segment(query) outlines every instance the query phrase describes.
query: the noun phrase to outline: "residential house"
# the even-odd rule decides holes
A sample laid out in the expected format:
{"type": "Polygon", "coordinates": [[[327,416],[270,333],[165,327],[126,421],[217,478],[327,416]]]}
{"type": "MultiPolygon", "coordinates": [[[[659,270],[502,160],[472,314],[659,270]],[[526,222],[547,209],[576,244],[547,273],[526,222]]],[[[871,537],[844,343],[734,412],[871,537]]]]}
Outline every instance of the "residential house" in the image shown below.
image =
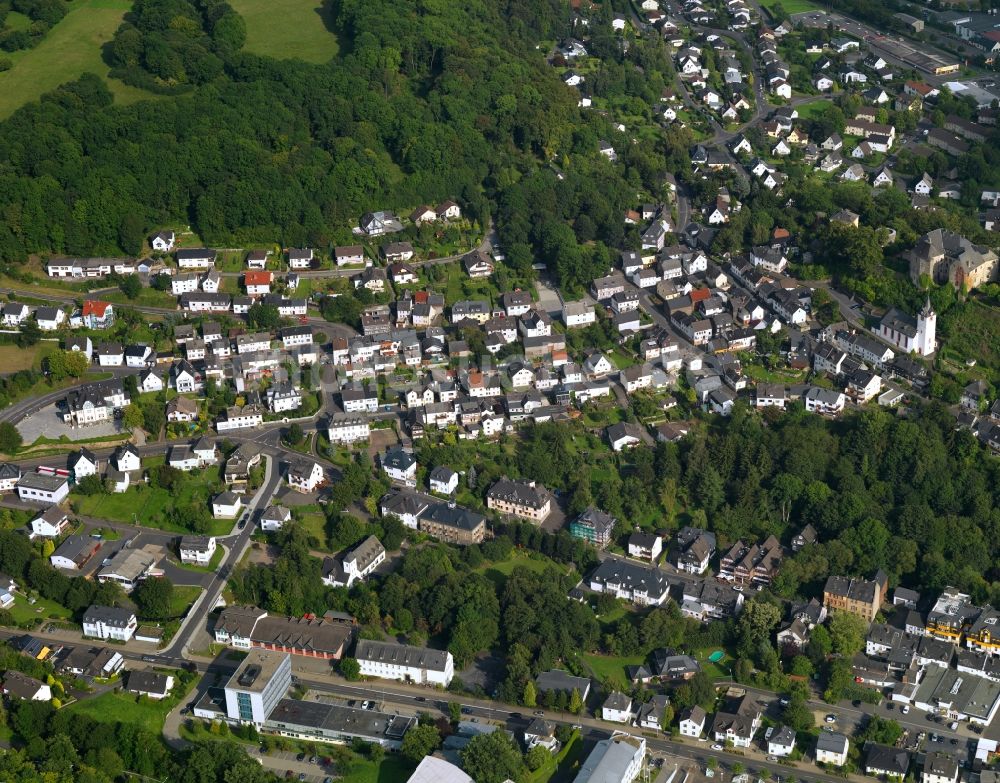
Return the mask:
{"type": "Polygon", "coordinates": [[[138,625],[135,614],[128,609],[96,605],[92,605],[85,612],[82,619],[83,637],[98,638],[104,640],[111,639],[122,642],[128,642],[133,636],[138,625]]]}
{"type": "Polygon", "coordinates": [[[795,747],[795,731],[787,726],[783,725],[772,731],[767,740],[767,749],[769,754],[776,757],[783,758],[791,755],[795,747]]]}
{"type": "Polygon", "coordinates": [[[212,536],[201,536],[190,535],[181,537],[179,544],[179,555],[181,563],[203,566],[208,566],[217,548],[216,539],[212,536]]]}
{"type": "Polygon", "coordinates": [[[707,716],[703,708],[696,705],[681,711],[679,718],[679,733],[685,737],[700,738],[704,732],[707,716]]]}
{"type": "Polygon", "coordinates": [[[313,492],[326,481],[322,466],[317,462],[307,459],[302,460],[296,460],[289,465],[286,475],[286,480],[290,487],[299,492],[308,494],[313,492]]]}
{"type": "Polygon", "coordinates": [[[641,606],[658,606],[668,599],[670,586],[665,573],[655,566],[609,557],[600,563],[588,578],[589,588],[596,592],[605,592],[641,606]]]}
{"type": "Polygon", "coordinates": [[[533,481],[502,478],[492,485],[487,493],[487,507],[504,515],[509,515],[540,523],[547,518],[551,510],[551,497],[548,491],[533,481]]]}
{"type": "Polygon", "coordinates": [[[649,561],[655,563],[659,557],[662,551],[662,537],[659,535],[637,531],[630,534],[627,544],[628,555],[635,558],[649,561]]]}
{"type": "Polygon", "coordinates": [[[381,458],[381,465],[383,470],[392,480],[400,482],[408,486],[415,486],[416,482],[417,461],[415,456],[409,451],[397,446],[387,450],[381,458]]]}
{"type": "Polygon", "coordinates": [[[602,706],[601,716],[603,720],[618,723],[630,723],[634,716],[631,699],[621,692],[613,691],[607,698],[602,706]]]}
{"type": "Polygon", "coordinates": [[[846,763],[849,747],[849,740],[845,735],[835,732],[821,731],[818,735],[816,744],[815,757],[817,763],[841,767],[846,763]]]}
{"type": "Polygon", "coordinates": [[[685,526],[678,533],[675,560],[675,564],[679,571],[699,575],[705,573],[716,550],[716,541],[715,534],[696,527],[685,526]]]}
{"type": "Polygon", "coordinates": [[[738,699],[732,700],[721,710],[715,714],[711,732],[716,742],[731,744],[734,748],[750,748],[753,737],[760,726],[762,715],[752,695],[748,694],[738,699]]]}

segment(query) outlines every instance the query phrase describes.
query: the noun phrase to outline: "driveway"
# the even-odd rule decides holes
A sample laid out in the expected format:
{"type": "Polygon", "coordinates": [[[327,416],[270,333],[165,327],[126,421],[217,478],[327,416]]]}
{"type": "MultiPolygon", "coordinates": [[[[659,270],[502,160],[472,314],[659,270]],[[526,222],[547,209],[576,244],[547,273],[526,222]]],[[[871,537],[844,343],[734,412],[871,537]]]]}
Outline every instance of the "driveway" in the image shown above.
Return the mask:
{"type": "Polygon", "coordinates": [[[554,317],[561,316],[562,308],[562,301],[558,293],[550,281],[543,275],[541,275],[536,283],[536,291],[539,309],[543,310],[550,315],[554,317]]]}

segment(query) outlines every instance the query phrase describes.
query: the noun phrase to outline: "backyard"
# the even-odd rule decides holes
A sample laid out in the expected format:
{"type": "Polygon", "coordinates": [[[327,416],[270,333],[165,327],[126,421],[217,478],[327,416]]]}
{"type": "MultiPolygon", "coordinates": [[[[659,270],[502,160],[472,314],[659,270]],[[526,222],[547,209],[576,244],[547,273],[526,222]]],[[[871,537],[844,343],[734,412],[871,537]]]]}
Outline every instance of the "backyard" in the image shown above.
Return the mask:
{"type": "MultiPolygon", "coordinates": [[[[72,505],[77,514],[126,523],[138,524],[178,533],[190,532],[173,523],[168,517],[170,509],[209,503],[214,490],[221,487],[218,474],[215,470],[203,470],[184,474],[173,489],[141,484],[130,486],[124,493],[116,494],[74,495],[72,505]]],[[[205,534],[219,536],[230,532],[234,523],[230,520],[218,520],[212,519],[205,534]]],[[[143,468],[147,471],[164,463],[163,456],[144,460],[143,468]]]]}
{"type": "Polygon", "coordinates": [[[47,619],[59,619],[64,620],[69,618],[71,614],[67,608],[53,601],[39,597],[33,605],[29,603],[27,597],[22,594],[15,594],[15,605],[8,609],[15,622],[19,625],[47,619]]]}
{"type": "MultiPolygon", "coordinates": [[[[117,722],[137,727],[158,736],[161,732],[166,716],[186,694],[190,689],[191,681],[182,688],[183,693],[157,701],[143,698],[124,692],[107,692],[95,698],[81,700],[66,708],[69,711],[87,716],[96,721],[108,723],[117,722]]],[[[176,681],[182,674],[178,672],[172,673],[176,681]]]]}
{"type": "Polygon", "coordinates": [[[625,672],[627,666],[640,665],[645,662],[645,656],[611,656],[592,654],[584,654],[580,657],[590,669],[594,677],[602,683],[606,683],[619,690],[625,691],[629,689],[630,684],[625,672]]]}
{"type": "Polygon", "coordinates": [[[505,560],[482,565],[477,569],[498,586],[498,588],[502,588],[504,583],[516,567],[523,567],[533,572],[540,573],[551,567],[566,570],[551,560],[540,555],[530,556],[520,552],[515,552],[505,560]]]}

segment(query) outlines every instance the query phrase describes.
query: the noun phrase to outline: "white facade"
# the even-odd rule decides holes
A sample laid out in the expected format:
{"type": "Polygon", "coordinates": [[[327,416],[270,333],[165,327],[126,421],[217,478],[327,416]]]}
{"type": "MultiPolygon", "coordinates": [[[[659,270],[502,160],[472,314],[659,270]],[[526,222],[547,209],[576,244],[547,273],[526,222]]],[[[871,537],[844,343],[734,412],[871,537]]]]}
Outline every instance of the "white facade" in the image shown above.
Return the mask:
{"type": "Polygon", "coordinates": [[[137,627],[137,621],[135,615],[125,610],[102,607],[91,607],[85,614],[83,620],[83,636],[105,640],[110,639],[127,643],[132,637],[137,627]]]}
{"type": "Polygon", "coordinates": [[[292,467],[286,476],[289,486],[301,492],[308,493],[313,492],[319,484],[323,482],[324,476],[322,467],[319,463],[312,462],[308,467],[304,466],[300,468],[292,467]]]}
{"type": "Polygon", "coordinates": [[[236,517],[240,512],[243,506],[240,496],[229,493],[223,493],[212,500],[213,516],[216,518],[231,519],[236,517]]]}
{"type": "Polygon", "coordinates": [[[285,695],[292,683],[291,655],[286,653],[256,649],[251,651],[234,673],[225,687],[226,714],[230,720],[257,725],[262,725],[278,703],[285,695]]]}
{"type": "Polygon", "coordinates": [[[63,534],[69,526],[69,520],[67,514],[54,507],[32,519],[31,524],[32,534],[36,537],[55,538],[63,534]]]}
{"type": "Polygon", "coordinates": [[[822,732],[818,740],[815,757],[817,763],[830,764],[836,766],[842,766],[846,763],[849,746],[849,740],[845,735],[827,732],[822,732]]]}
{"type": "Polygon", "coordinates": [[[927,356],[934,353],[936,340],[936,314],[931,307],[929,301],[916,317],[916,328],[912,332],[907,328],[896,328],[904,325],[883,319],[877,332],[879,337],[897,347],[904,353],[915,353],[922,356],[927,356]]]}
{"type": "Polygon", "coordinates": [[[679,733],[683,736],[697,738],[702,736],[704,730],[705,720],[705,716],[703,712],[698,720],[698,716],[693,716],[683,719],[679,723],[679,733]]]}
{"type": "Polygon", "coordinates": [[[67,497],[69,493],[68,481],[64,478],[53,477],[36,474],[28,474],[20,479],[16,486],[19,498],[23,501],[30,502],[39,502],[57,504],[67,497]]]}
{"type": "Polygon", "coordinates": [[[447,477],[435,477],[433,474],[429,480],[430,491],[445,495],[451,495],[457,490],[458,484],[458,474],[452,470],[447,477]]]}
{"type": "Polygon", "coordinates": [[[261,518],[260,523],[262,531],[269,532],[273,532],[282,529],[283,525],[291,519],[290,511],[286,508],[281,506],[273,506],[265,510],[261,518]]]}
{"type": "Polygon", "coordinates": [[[332,420],[328,430],[328,437],[331,443],[352,443],[369,439],[370,433],[370,426],[368,420],[363,416],[346,416],[342,418],[332,420]]]}
{"type": "Polygon", "coordinates": [[[181,562],[201,566],[207,566],[210,562],[216,550],[217,546],[215,537],[209,536],[205,542],[187,542],[182,538],[181,544],[179,550],[180,558],[181,562]]]}
{"type": "Polygon", "coordinates": [[[359,640],[356,653],[361,675],[401,681],[446,686],[450,683],[454,675],[454,665],[453,656],[448,652],[388,643],[359,640]]]}

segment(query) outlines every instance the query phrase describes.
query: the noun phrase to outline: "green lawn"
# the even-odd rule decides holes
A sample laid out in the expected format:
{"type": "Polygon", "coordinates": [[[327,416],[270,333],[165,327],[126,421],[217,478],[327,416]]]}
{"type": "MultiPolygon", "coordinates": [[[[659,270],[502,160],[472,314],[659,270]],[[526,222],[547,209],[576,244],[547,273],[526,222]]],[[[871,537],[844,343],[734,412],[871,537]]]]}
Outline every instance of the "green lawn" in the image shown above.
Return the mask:
{"type": "Polygon", "coordinates": [[[317,547],[321,548],[325,547],[327,538],[325,529],[326,525],[326,518],[318,506],[308,506],[303,508],[299,522],[303,529],[307,531],[311,539],[314,539],[317,547]]]}
{"type": "Polygon", "coordinates": [[[629,687],[629,681],[625,675],[625,666],[639,665],[645,662],[645,658],[641,656],[620,657],[590,654],[584,654],[580,657],[591,669],[594,675],[598,680],[615,684],[619,689],[624,690],[629,687]]]}
{"type": "Polygon", "coordinates": [[[146,91],[128,86],[119,81],[108,78],[109,68],[102,60],[101,47],[111,40],[124,15],[131,7],[131,0],[76,0],[69,4],[71,9],[64,19],[55,25],[36,48],[7,54],[14,64],[12,69],[0,74],[0,118],[8,116],[19,107],[62,84],[75,79],[85,72],[91,72],[104,77],[119,103],[131,103],[141,99],[156,97],[146,91]]]}
{"type": "Polygon", "coordinates": [[[30,622],[39,619],[68,619],[71,613],[67,608],[55,602],[39,597],[33,605],[28,603],[27,597],[20,593],[15,595],[15,603],[9,610],[16,623],[20,624],[30,622]]]}
{"type": "MultiPolygon", "coordinates": [[[[152,488],[144,484],[130,486],[126,492],[119,494],[105,494],[88,496],[74,495],[72,500],[78,514],[127,523],[134,523],[173,532],[183,533],[188,532],[172,524],[165,515],[170,507],[209,502],[213,485],[220,480],[215,470],[188,472],[180,488],[169,491],[161,487],[152,488]]],[[[233,520],[216,520],[212,519],[207,534],[217,536],[227,534],[232,528],[233,520]]],[[[164,457],[145,459],[143,468],[148,469],[164,462],[164,457]]]]}
{"type": "Polygon", "coordinates": [[[340,783],[396,783],[407,779],[415,768],[411,762],[399,755],[388,755],[377,765],[371,761],[358,758],[340,767],[341,773],[338,779],[340,783]]]}
{"type": "Polygon", "coordinates": [[[183,618],[202,591],[201,587],[195,586],[174,585],[170,606],[171,616],[175,618],[183,618]]]}
{"type": "Polygon", "coordinates": [[[247,39],[244,50],[281,59],[295,58],[314,63],[325,63],[338,53],[337,37],[326,28],[327,20],[323,2],[315,0],[232,0],[232,6],[245,20],[247,31],[247,39]]]}
{"type": "Polygon", "coordinates": [[[533,773],[528,773],[527,778],[528,783],[546,783],[551,780],[555,783],[567,783],[575,779],[584,750],[584,744],[578,731],[574,731],[569,739],[556,755],[552,757],[541,767],[533,773]]]}
{"type": "Polygon", "coordinates": [[[777,5],[781,5],[787,14],[796,14],[816,10],[821,7],[808,0],[762,0],[761,6],[770,11],[777,5]]]}
{"type": "Polygon", "coordinates": [[[160,701],[146,700],[144,704],[134,694],[112,692],[108,692],[92,699],[84,699],[65,708],[73,712],[85,715],[98,722],[119,722],[137,727],[160,736],[166,716],[177,703],[176,699],[169,697],[160,701]]]}
{"type": "Polygon", "coordinates": [[[973,300],[965,304],[952,308],[939,322],[939,334],[944,333],[943,345],[945,354],[963,364],[968,359],[973,358],[977,360],[977,372],[971,372],[969,376],[987,375],[992,382],[1000,381],[1000,309],[973,300]]]}
{"type": "Polygon", "coordinates": [[[500,293],[491,278],[471,279],[465,272],[461,263],[436,265],[434,274],[439,276],[437,281],[428,283],[431,288],[438,291],[443,291],[448,306],[457,301],[468,299],[481,299],[493,304],[498,301],[500,293]]]}
{"type": "Polygon", "coordinates": [[[816,116],[828,106],[833,104],[831,100],[821,98],[810,102],[801,104],[796,107],[796,111],[798,112],[800,119],[810,119],[816,116]]]}
{"type": "Polygon", "coordinates": [[[707,648],[695,652],[694,656],[701,665],[703,670],[712,680],[727,679],[731,678],[731,667],[734,660],[727,654],[717,662],[709,661],[709,656],[719,648],[707,648]]]}
{"type": "Polygon", "coordinates": [[[12,373],[27,369],[40,369],[42,359],[58,351],[59,347],[57,342],[41,341],[30,347],[22,348],[12,344],[6,345],[0,345],[0,365],[5,373],[12,373]]]}
{"type": "Polygon", "coordinates": [[[537,573],[541,573],[551,566],[561,568],[549,559],[540,557],[534,558],[516,552],[506,560],[481,566],[477,570],[483,573],[500,588],[516,567],[523,567],[537,573]]]}
{"type": "Polygon", "coordinates": [[[622,370],[632,366],[637,363],[636,357],[620,347],[616,347],[608,355],[612,362],[616,365],[617,369],[622,370]]]}

